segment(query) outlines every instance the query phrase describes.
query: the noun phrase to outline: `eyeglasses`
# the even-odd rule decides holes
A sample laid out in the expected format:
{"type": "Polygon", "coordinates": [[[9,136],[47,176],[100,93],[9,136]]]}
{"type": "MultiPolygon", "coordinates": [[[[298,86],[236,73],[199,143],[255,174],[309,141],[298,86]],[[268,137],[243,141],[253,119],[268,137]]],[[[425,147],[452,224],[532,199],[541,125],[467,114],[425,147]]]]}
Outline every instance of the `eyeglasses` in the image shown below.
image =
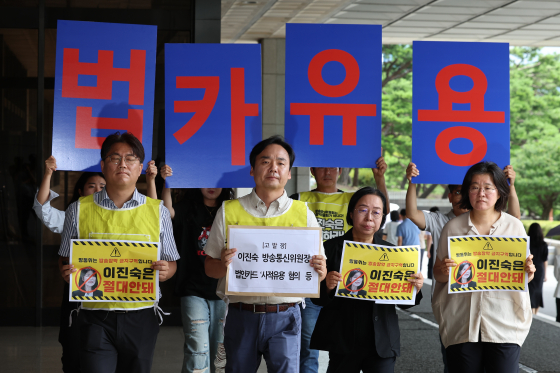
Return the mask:
{"type": "MultiPolygon", "coordinates": [[[[112,155],[107,157],[112,164],[119,165],[123,159],[124,158],[118,155],[112,155]]],[[[138,157],[132,155],[128,155],[124,157],[125,162],[127,165],[131,165],[135,164],[138,159],[138,157]]]]}
{"type": "MultiPolygon", "coordinates": [[[[477,186],[471,186],[469,189],[469,193],[472,194],[478,194],[481,188],[480,188],[477,186]]],[[[490,187],[486,187],[482,188],[485,194],[491,194],[495,192],[496,190],[496,188],[490,187]]]]}
{"type": "Polygon", "coordinates": [[[356,208],[355,211],[357,211],[358,215],[362,216],[363,217],[371,215],[370,214],[370,212],[373,216],[373,217],[377,219],[382,217],[383,215],[381,210],[371,210],[363,208],[356,208]]]}
{"type": "Polygon", "coordinates": [[[461,195],[461,191],[459,190],[452,192],[452,194],[457,195],[461,195]]]}

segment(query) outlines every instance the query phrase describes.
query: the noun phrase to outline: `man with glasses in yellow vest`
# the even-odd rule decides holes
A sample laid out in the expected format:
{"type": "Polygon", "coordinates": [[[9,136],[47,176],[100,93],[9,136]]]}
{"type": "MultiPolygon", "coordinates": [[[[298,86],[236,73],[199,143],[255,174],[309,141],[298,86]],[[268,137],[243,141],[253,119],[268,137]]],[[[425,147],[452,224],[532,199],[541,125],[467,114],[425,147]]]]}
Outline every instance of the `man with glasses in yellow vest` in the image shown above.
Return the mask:
{"type": "MultiPolygon", "coordinates": [[[[312,167],[311,172],[316,181],[317,188],[313,190],[294,194],[290,198],[306,202],[308,207],[316,216],[319,224],[323,230],[323,241],[341,236],[351,228],[345,220],[349,202],[354,193],[341,191],[337,186],[337,182],[342,172],[342,168],[312,167]]],[[[314,304],[306,298],[306,308],[301,310],[302,316],[302,331],[300,361],[300,373],[318,373],[318,363],[319,351],[309,348],[311,337],[320,312],[322,307],[314,304]]],[[[374,179],[378,189],[387,197],[387,214],[390,210],[389,199],[384,176],[387,166],[382,156],[376,160],[376,168],[372,168],[374,179]]]]}
{"type": "MultiPolygon", "coordinates": [[[[166,281],[174,275],[179,257],[174,239],[169,212],[161,201],[148,198],[137,191],[136,184],[143,168],[144,148],[138,139],[132,134],[118,132],[107,137],[101,147],[101,168],[106,181],[105,188],[70,205],[67,209],[59,254],[64,262],[69,260],[71,239],[100,239],[160,242],[160,260],[152,263],[152,269],[159,271],[159,282],[166,281]]],[[[81,333],[80,344],[80,370],[87,373],[122,372],[150,372],[159,326],[158,312],[162,312],[155,302],[83,302],[79,311],[78,320],[81,333]]],[[[77,272],[73,265],[66,265],[61,268],[64,279],[68,282],[70,273],[77,272]]]]}
{"type": "MultiPolygon", "coordinates": [[[[316,217],[303,202],[294,200],[288,197],[284,188],[291,175],[291,170],[295,157],[292,147],[278,135],[259,142],[250,153],[251,174],[254,178],[256,186],[250,194],[239,199],[224,202],[218,211],[205,249],[206,254],[205,269],[207,276],[219,279],[217,293],[221,298],[225,297],[225,278],[228,266],[234,259],[236,248],[226,249],[228,225],[278,226],[297,227],[319,227],[316,217]]],[[[295,373],[299,371],[299,364],[301,321],[299,303],[304,302],[302,297],[229,296],[229,302],[224,333],[224,343],[226,354],[226,373],[253,373],[257,371],[263,354],[269,370],[278,373],[295,373]]],[[[326,258],[321,244],[321,255],[314,255],[310,263],[322,281],[326,274],[326,258]]]]}

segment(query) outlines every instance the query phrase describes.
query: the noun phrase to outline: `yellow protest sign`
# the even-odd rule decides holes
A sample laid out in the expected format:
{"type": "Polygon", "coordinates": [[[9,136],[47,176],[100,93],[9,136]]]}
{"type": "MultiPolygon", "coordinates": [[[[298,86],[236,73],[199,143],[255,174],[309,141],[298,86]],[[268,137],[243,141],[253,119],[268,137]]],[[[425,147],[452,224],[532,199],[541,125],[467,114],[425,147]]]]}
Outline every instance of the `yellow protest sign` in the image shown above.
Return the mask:
{"type": "Polygon", "coordinates": [[[367,244],[345,240],[340,270],[343,280],[339,284],[336,290],[335,296],[371,300],[381,303],[402,304],[414,304],[417,289],[408,281],[411,275],[418,272],[420,254],[418,246],[395,247],[367,244]]]}
{"type": "Polygon", "coordinates": [[[486,291],[527,291],[528,287],[525,269],[525,261],[529,254],[529,238],[513,236],[474,236],[456,236],[448,238],[448,257],[456,261],[457,266],[452,268],[449,275],[448,294],[463,292],[486,291]]]}
{"type": "Polygon", "coordinates": [[[70,262],[78,271],[70,275],[70,292],[69,301],[96,302],[104,301],[121,302],[156,301],[159,295],[158,287],[159,283],[157,271],[151,268],[152,263],[159,260],[159,243],[113,240],[72,240],[70,255],[70,262]]]}

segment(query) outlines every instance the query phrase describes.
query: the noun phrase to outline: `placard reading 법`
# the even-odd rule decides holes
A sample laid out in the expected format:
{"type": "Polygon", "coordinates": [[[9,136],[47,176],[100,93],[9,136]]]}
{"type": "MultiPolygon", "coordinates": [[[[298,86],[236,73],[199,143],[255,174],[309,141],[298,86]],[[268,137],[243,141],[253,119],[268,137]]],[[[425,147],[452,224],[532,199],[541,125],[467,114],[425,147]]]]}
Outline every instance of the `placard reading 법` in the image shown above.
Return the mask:
{"type": "Polygon", "coordinates": [[[516,291],[527,292],[528,283],[525,271],[525,261],[529,254],[529,237],[507,236],[456,236],[448,238],[449,245],[448,256],[456,261],[457,265],[450,272],[448,286],[448,294],[463,292],[486,291],[516,291]]]}
{"type": "Polygon", "coordinates": [[[104,301],[119,302],[157,301],[158,296],[158,271],[151,268],[153,262],[159,260],[159,243],[130,241],[92,240],[72,240],[70,256],[70,262],[78,271],[70,275],[70,292],[69,301],[96,302],[104,301]]]}
{"type": "Polygon", "coordinates": [[[379,303],[404,304],[415,304],[416,289],[408,280],[411,275],[418,272],[420,254],[418,246],[395,247],[367,244],[345,240],[340,271],[343,279],[339,284],[336,290],[336,296],[368,300],[373,300],[379,303]]]}

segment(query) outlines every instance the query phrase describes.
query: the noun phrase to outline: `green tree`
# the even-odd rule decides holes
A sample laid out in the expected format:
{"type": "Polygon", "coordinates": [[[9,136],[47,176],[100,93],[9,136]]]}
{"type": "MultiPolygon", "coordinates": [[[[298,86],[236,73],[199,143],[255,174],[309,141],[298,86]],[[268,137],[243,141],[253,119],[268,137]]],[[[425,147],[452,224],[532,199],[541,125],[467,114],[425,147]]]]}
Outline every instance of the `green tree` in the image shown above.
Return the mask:
{"type": "Polygon", "coordinates": [[[557,162],[560,156],[560,55],[544,55],[539,48],[515,47],[510,50],[510,90],[511,98],[510,102],[511,146],[512,164],[517,172],[516,187],[522,209],[526,209],[533,215],[540,214],[542,218],[547,218],[552,208],[559,203],[558,198],[560,194],[560,181],[557,162]]]}

